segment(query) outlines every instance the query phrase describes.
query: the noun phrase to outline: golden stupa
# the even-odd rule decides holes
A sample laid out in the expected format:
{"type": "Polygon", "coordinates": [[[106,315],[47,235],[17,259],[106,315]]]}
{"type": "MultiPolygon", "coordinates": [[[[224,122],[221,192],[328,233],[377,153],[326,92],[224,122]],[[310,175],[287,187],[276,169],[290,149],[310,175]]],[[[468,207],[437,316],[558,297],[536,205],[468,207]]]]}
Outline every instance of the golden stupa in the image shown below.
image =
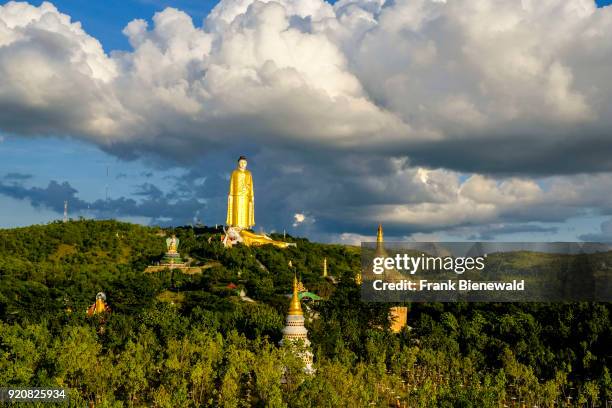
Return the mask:
{"type": "Polygon", "coordinates": [[[302,310],[301,305],[299,298],[299,286],[298,281],[296,276],[294,274],[293,287],[293,291],[292,296],[289,307],[288,314],[291,315],[304,315],[302,310]]]}
{"type": "MultiPolygon", "coordinates": [[[[293,291],[287,314],[285,321],[285,326],[282,331],[283,336],[279,344],[282,346],[286,344],[293,349],[296,354],[304,363],[304,372],[308,374],[313,374],[314,370],[312,366],[313,360],[313,354],[310,348],[310,342],[307,336],[308,331],[304,326],[305,317],[301,306],[298,291],[298,279],[294,273],[293,287],[293,291]],[[295,348],[296,342],[299,347],[295,348]]],[[[280,382],[286,382],[284,375],[280,382]]]]}
{"type": "Polygon", "coordinates": [[[247,158],[241,155],[238,161],[238,167],[232,172],[230,180],[227,209],[226,223],[228,227],[223,238],[223,242],[226,247],[230,247],[237,243],[241,243],[247,246],[256,246],[270,244],[280,248],[287,248],[296,244],[279,241],[276,241],[264,234],[257,234],[249,230],[255,225],[254,208],[254,191],[252,174],[247,168],[247,158]]]}

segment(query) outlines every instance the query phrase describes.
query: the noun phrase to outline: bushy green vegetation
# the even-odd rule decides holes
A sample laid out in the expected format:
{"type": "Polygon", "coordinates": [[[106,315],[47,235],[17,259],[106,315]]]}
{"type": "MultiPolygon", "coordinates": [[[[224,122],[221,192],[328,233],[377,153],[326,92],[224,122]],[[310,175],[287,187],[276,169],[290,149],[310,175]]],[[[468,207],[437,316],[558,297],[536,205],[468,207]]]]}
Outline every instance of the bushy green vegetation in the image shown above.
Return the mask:
{"type": "Polygon", "coordinates": [[[562,304],[454,304],[422,303],[410,305],[409,328],[398,334],[389,333],[387,317],[389,305],[362,303],[354,278],[360,267],[358,248],[317,244],[289,237],[299,246],[283,250],[272,247],[223,249],[217,230],[184,228],[173,230],[181,240],[179,251],[204,268],[201,274],[188,275],[175,271],[144,273],[145,267],[159,260],[165,249],[163,230],[110,221],[76,221],[0,231],[0,386],[63,386],[71,389],[71,406],[83,406],[92,400],[97,407],[144,406],[177,407],[215,406],[230,407],[357,407],[394,405],[398,399],[408,407],[496,407],[506,405],[549,406],[570,403],[574,406],[605,406],[605,400],[612,400],[610,304],[584,303],[562,304]],[[307,306],[307,326],[315,357],[316,375],[308,376],[301,371],[301,363],[288,350],[278,347],[293,274],[287,261],[291,260],[308,289],[324,296],[327,300],[307,306]],[[112,310],[111,315],[87,317],[85,311],[100,290],[105,292],[112,310]],[[339,280],[335,285],[320,277],[322,258],[327,256],[330,272],[339,280]],[[229,283],[244,289],[257,303],[243,302],[229,283]]]}

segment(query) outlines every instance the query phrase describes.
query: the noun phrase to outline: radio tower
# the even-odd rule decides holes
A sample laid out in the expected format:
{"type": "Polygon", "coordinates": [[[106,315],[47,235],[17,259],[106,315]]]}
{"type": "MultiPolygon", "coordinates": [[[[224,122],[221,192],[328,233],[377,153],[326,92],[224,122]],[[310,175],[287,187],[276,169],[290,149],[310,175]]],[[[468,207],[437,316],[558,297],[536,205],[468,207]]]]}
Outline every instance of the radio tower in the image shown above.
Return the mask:
{"type": "Polygon", "coordinates": [[[65,224],[68,220],[68,201],[64,201],[64,210],[63,221],[65,224]]]}

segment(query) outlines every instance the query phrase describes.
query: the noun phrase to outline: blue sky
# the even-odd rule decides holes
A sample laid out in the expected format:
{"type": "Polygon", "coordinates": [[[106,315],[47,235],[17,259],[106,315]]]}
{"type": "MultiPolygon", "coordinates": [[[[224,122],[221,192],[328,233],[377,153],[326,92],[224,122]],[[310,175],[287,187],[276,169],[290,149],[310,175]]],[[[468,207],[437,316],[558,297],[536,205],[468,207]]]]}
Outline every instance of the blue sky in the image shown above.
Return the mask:
{"type": "MultiPolygon", "coordinates": [[[[193,19],[196,25],[201,26],[203,20],[217,2],[205,0],[179,1],[139,0],[141,1],[122,0],[84,1],[80,0],[62,0],[53,2],[60,11],[69,15],[76,21],[80,21],[87,32],[101,41],[105,51],[129,49],[129,44],[122,31],[129,22],[135,19],[144,19],[150,21],[152,16],[157,12],[169,7],[178,8],[188,13],[193,19]]],[[[40,5],[43,1],[35,1],[30,4],[40,5]]]]}
{"type": "MultiPolygon", "coordinates": [[[[607,143],[585,155],[568,144],[568,151],[557,151],[558,142],[545,140],[551,132],[562,134],[574,124],[546,125],[554,115],[544,111],[541,118],[532,121],[528,114],[517,126],[506,124],[488,129],[493,134],[508,132],[507,140],[466,144],[465,161],[454,156],[457,146],[451,136],[448,145],[385,147],[371,155],[347,141],[335,143],[336,134],[317,134],[320,121],[328,120],[333,108],[315,109],[321,99],[306,103],[298,112],[307,112],[303,118],[290,109],[303,96],[293,93],[290,99],[271,98],[281,104],[256,114],[231,112],[229,122],[195,118],[198,114],[173,114],[165,104],[158,112],[153,100],[151,112],[130,111],[147,119],[145,130],[127,127],[108,136],[83,126],[77,111],[91,101],[76,102],[71,113],[55,117],[54,101],[46,113],[16,102],[13,109],[24,116],[26,125],[14,125],[7,115],[0,118],[0,228],[47,222],[61,217],[63,197],[74,201],[73,216],[112,217],[135,222],[181,224],[200,219],[209,224],[223,223],[226,180],[237,154],[248,154],[255,176],[258,201],[258,227],[268,231],[284,229],[316,239],[349,242],[374,233],[377,219],[387,220],[388,235],[400,238],[431,239],[573,240],[582,237],[608,239],[606,227],[612,207],[602,196],[579,199],[592,193],[584,175],[593,173],[606,180],[612,168],[596,158],[610,154],[607,143]],[[474,210],[465,204],[468,196],[459,197],[474,185],[477,190],[493,188],[503,197],[474,210]],[[542,142],[528,149],[514,143],[534,133],[542,133],[542,142]],[[353,168],[352,160],[360,165],[361,177],[333,177],[353,168]],[[561,196],[558,207],[556,195],[562,188],[576,189],[575,197],[561,196]],[[507,153],[503,156],[485,155],[487,149],[501,149],[507,153]],[[408,198],[403,203],[397,187],[406,185],[408,198]],[[581,159],[566,162],[567,152],[575,152],[581,159]],[[416,219],[405,222],[397,215],[403,212],[416,219]],[[582,168],[589,157],[596,163],[589,169],[582,168]],[[429,181],[422,178],[420,167],[428,170],[429,181]],[[493,181],[495,188],[485,184],[480,175],[493,181]],[[396,168],[396,161],[407,160],[404,168],[396,168]],[[431,213],[423,203],[440,207],[431,213]],[[305,174],[296,188],[296,174],[305,174]],[[441,201],[458,198],[454,206],[441,201]],[[376,198],[377,191],[390,199],[376,198]],[[305,222],[294,222],[300,214],[305,222]],[[538,198],[530,196],[538,188],[538,198]]],[[[384,110],[406,122],[417,117],[416,124],[431,119],[426,115],[418,119],[419,106],[390,95],[374,82],[385,83],[403,69],[387,68],[408,61],[393,54],[387,58],[356,52],[353,56],[348,47],[337,61],[331,50],[321,59],[330,58],[330,68],[321,68],[318,87],[352,97],[362,89],[373,108],[372,119],[351,128],[344,121],[329,127],[362,138],[360,127],[388,120],[388,116],[375,116],[384,110]],[[348,73],[361,84],[356,89],[344,74],[334,71],[346,60],[348,73]],[[382,63],[364,68],[360,55],[366,61],[382,63]],[[408,112],[400,112],[404,107],[392,107],[400,100],[408,112]]],[[[109,58],[116,51],[134,52],[122,30],[134,19],[144,19],[154,31],[153,15],[171,6],[191,16],[196,32],[217,2],[208,1],[106,1],[53,0],[59,11],[80,22],[86,34],[99,40],[109,58]]],[[[458,88],[457,95],[469,95],[473,89],[432,77],[422,82],[433,86],[426,93],[435,94],[458,88]]],[[[584,126],[586,115],[581,100],[569,94],[564,116],[576,115],[576,126],[584,126]]],[[[582,82],[581,65],[566,61],[576,85],[587,91],[595,86],[582,82]]],[[[595,120],[586,126],[594,128],[593,146],[599,146],[601,130],[610,131],[609,124],[595,120]]],[[[302,81],[310,81],[312,58],[302,67],[295,67],[302,81]]],[[[313,17],[294,16],[288,21],[303,29],[313,17]]],[[[224,109],[226,95],[205,106],[207,110],[224,109]]],[[[425,29],[404,45],[412,47],[432,32],[425,29]]],[[[188,81],[192,81],[201,61],[187,63],[188,81]]],[[[471,117],[463,102],[452,105],[462,118],[471,117]]],[[[309,52],[285,45],[293,54],[290,64],[309,52]]],[[[372,132],[377,137],[395,138],[384,128],[372,132]]],[[[162,94],[156,91],[139,103],[140,107],[162,94]]],[[[602,53],[592,52],[598,62],[610,50],[602,45],[602,53]]],[[[171,44],[152,35],[162,51],[171,44]]],[[[0,98],[0,108],[12,107],[12,92],[7,103],[0,98]]],[[[364,107],[350,121],[371,114],[364,107]]],[[[286,77],[271,84],[289,84],[293,79],[286,77]]],[[[388,88],[401,90],[407,82],[399,82],[388,88]]],[[[183,36],[180,26],[167,35],[183,36]]],[[[612,0],[598,0],[598,7],[608,6],[612,0]]],[[[465,75],[466,82],[480,74],[472,72],[465,75]]],[[[262,78],[271,66],[262,64],[262,78]]],[[[121,95],[123,105],[134,102],[121,95]]],[[[385,37],[381,43],[385,47],[390,41],[385,37]]],[[[282,56],[267,56],[282,62],[282,56]]],[[[40,7],[41,0],[29,3],[40,7]]],[[[541,41],[551,41],[544,33],[541,41]]],[[[432,36],[432,42],[444,38],[432,36]]],[[[300,48],[307,40],[295,44],[300,48]]],[[[8,60],[10,53],[0,55],[8,60]]],[[[501,93],[513,86],[504,86],[501,93]]]]}

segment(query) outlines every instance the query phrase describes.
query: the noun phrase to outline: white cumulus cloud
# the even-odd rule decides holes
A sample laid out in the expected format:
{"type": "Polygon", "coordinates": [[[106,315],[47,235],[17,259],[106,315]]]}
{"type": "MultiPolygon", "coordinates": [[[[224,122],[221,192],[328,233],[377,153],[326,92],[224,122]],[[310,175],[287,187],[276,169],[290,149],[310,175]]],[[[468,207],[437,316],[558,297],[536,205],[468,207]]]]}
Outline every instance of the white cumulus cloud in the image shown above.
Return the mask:
{"type": "Polygon", "coordinates": [[[445,3],[426,0],[392,2],[344,0],[332,5],[320,0],[222,0],[208,16],[203,28],[195,27],[189,15],[172,7],[154,15],[152,28],[143,20],[133,20],[123,30],[134,50],[106,55],[99,42],[49,2],[37,7],[24,3],[10,2],[0,8],[0,104],[8,109],[4,128],[16,133],[67,134],[92,139],[107,147],[140,150],[160,149],[179,157],[201,152],[230,135],[233,139],[334,148],[359,147],[385,152],[390,146],[412,155],[432,155],[440,142],[482,138],[510,140],[533,136],[551,142],[602,137],[599,131],[610,126],[612,94],[612,73],[603,67],[612,65],[612,8],[597,9],[591,0],[520,2],[489,0],[466,0],[445,3]]]}
{"type": "Polygon", "coordinates": [[[301,213],[295,213],[293,217],[294,221],[292,225],[293,227],[297,227],[303,225],[311,225],[315,223],[315,218],[311,216],[301,213]]]}

